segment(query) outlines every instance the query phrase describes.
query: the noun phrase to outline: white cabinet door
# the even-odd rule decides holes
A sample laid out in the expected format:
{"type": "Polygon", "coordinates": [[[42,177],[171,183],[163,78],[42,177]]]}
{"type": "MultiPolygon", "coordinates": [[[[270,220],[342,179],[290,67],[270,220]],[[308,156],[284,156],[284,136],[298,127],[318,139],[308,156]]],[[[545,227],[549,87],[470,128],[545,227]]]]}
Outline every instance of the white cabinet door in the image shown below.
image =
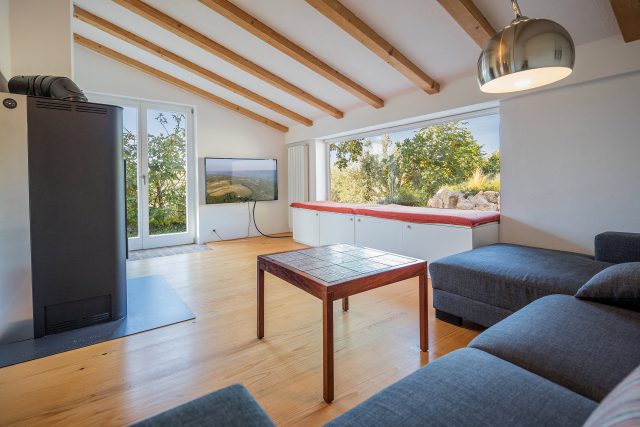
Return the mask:
{"type": "Polygon", "coordinates": [[[472,229],[468,227],[436,224],[427,224],[409,223],[403,222],[402,226],[403,254],[409,256],[425,260],[431,262],[443,257],[472,249],[472,229]]]}
{"type": "Polygon", "coordinates": [[[402,248],[402,222],[393,220],[362,216],[355,216],[355,239],[356,245],[368,247],[394,253],[401,254],[402,248]]]}
{"type": "Polygon", "coordinates": [[[473,249],[483,246],[494,244],[499,242],[499,223],[490,223],[488,224],[480,225],[473,228],[473,249]]]}
{"type": "Polygon", "coordinates": [[[312,246],[319,246],[319,212],[312,210],[293,208],[293,237],[295,241],[312,246]]]}
{"type": "Polygon", "coordinates": [[[354,216],[349,214],[334,213],[328,212],[320,212],[319,217],[319,239],[320,245],[338,244],[339,243],[354,244],[354,216]]]}

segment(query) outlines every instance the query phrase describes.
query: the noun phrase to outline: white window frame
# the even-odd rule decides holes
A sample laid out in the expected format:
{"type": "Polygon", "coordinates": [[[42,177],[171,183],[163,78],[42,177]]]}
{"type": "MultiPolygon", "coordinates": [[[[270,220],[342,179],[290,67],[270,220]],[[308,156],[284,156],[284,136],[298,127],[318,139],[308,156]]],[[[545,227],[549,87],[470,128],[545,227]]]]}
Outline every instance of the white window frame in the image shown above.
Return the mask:
{"type": "Polygon", "coordinates": [[[142,185],[142,175],[146,174],[148,180],[148,173],[139,167],[146,155],[141,146],[142,140],[147,138],[146,120],[141,115],[149,109],[166,110],[184,113],[187,118],[187,212],[187,231],[183,233],[171,233],[160,235],[149,235],[148,224],[148,209],[143,209],[141,203],[138,207],[138,236],[128,239],[128,250],[144,249],[194,243],[197,236],[197,217],[198,203],[197,180],[197,165],[195,133],[195,107],[191,105],[148,100],[137,98],[112,95],[102,93],[86,92],[92,102],[97,102],[115,105],[129,106],[138,110],[138,158],[139,172],[137,182],[139,194],[139,201],[143,200],[142,191],[147,192],[147,187],[142,185]]]}

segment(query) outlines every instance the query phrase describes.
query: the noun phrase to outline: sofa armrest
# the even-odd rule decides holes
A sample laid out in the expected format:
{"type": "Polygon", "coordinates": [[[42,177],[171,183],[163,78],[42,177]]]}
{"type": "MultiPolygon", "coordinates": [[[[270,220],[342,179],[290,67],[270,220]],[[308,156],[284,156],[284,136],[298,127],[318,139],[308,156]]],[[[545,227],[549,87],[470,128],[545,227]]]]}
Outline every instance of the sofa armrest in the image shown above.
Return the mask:
{"type": "Polygon", "coordinates": [[[636,262],[640,262],[640,233],[616,232],[605,232],[595,236],[595,260],[600,261],[613,263],[636,262]]]}

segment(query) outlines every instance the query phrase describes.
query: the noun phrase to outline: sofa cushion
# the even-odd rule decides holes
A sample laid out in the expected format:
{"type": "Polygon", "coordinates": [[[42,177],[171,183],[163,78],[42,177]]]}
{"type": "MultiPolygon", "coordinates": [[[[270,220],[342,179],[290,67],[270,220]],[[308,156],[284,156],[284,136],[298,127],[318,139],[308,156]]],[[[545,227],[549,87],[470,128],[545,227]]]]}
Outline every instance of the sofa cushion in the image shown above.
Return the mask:
{"type": "Polygon", "coordinates": [[[596,261],[587,255],[544,249],[508,244],[494,244],[446,257],[431,263],[429,267],[434,290],[439,289],[509,310],[516,311],[536,299],[547,295],[558,294],[574,295],[581,286],[597,273],[612,264],[596,261]]]}
{"type": "Polygon", "coordinates": [[[483,332],[470,343],[470,347],[485,351],[548,379],[595,401],[600,401],[627,375],[640,363],[640,313],[611,306],[580,300],[571,296],[555,295],[539,299],[483,332]]]}
{"type": "Polygon", "coordinates": [[[637,311],[640,311],[640,262],[630,262],[611,266],[597,274],[578,290],[575,296],[578,298],[593,301],[625,308],[637,311]]]}
{"type": "Polygon", "coordinates": [[[211,426],[240,427],[274,427],[273,423],[262,409],[242,385],[236,384],[214,392],[134,424],[135,427],[171,427],[175,426],[188,427],[211,426]]]}
{"type": "Polygon", "coordinates": [[[628,426],[640,426],[640,367],[638,367],[613,390],[594,411],[585,423],[584,427],[599,427],[606,426],[610,427],[617,426],[621,427],[628,426]]]}
{"type": "Polygon", "coordinates": [[[481,351],[466,348],[453,352],[433,362],[385,389],[359,405],[328,423],[327,426],[401,426],[405,427],[420,426],[537,426],[548,425],[577,426],[583,423],[596,406],[594,402],[514,365],[481,351]]]}

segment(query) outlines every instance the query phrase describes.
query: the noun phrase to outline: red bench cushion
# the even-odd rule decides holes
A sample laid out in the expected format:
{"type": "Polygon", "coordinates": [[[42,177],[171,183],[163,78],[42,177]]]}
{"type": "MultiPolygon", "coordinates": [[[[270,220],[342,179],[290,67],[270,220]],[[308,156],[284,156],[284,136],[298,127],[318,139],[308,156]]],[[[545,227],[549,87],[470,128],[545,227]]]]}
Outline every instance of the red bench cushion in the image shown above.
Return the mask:
{"type": "Polygon", "coordinates": [[[294,208],[299,208],[320,211],[334,212],[337,213],[354,214],[355,207],[368,206],[368,205],[351,204],[326,201],[319,201],[315,202],[293,202],[290,206],[294,208]]]}
{"type": "Polygon", "coordinates": [[[445,224],[472,227],[480,225],[500,221],[500,216],[499,212],[494,212],[467,210],[441,209],[437,208],[413,207],[398,205],[385,205],[377,207],[366,207],[356,208],[354,211],[356,215],[360,215],[391,219],[415,223],[424,223],[445,224]]]}
{"type": "Polygon", "coordinates": [[[417,223],[423,223],[446,224],[470,227],[474,227],[480,225],[500,221],[500,216],[499,212],[460,210],[417,207],[412,207],[397,205],[370,205],[339,203],[328,201],[321,201],[317,202],[293,202],[290,207],[322,211],[368,216],[417,223]]]}

